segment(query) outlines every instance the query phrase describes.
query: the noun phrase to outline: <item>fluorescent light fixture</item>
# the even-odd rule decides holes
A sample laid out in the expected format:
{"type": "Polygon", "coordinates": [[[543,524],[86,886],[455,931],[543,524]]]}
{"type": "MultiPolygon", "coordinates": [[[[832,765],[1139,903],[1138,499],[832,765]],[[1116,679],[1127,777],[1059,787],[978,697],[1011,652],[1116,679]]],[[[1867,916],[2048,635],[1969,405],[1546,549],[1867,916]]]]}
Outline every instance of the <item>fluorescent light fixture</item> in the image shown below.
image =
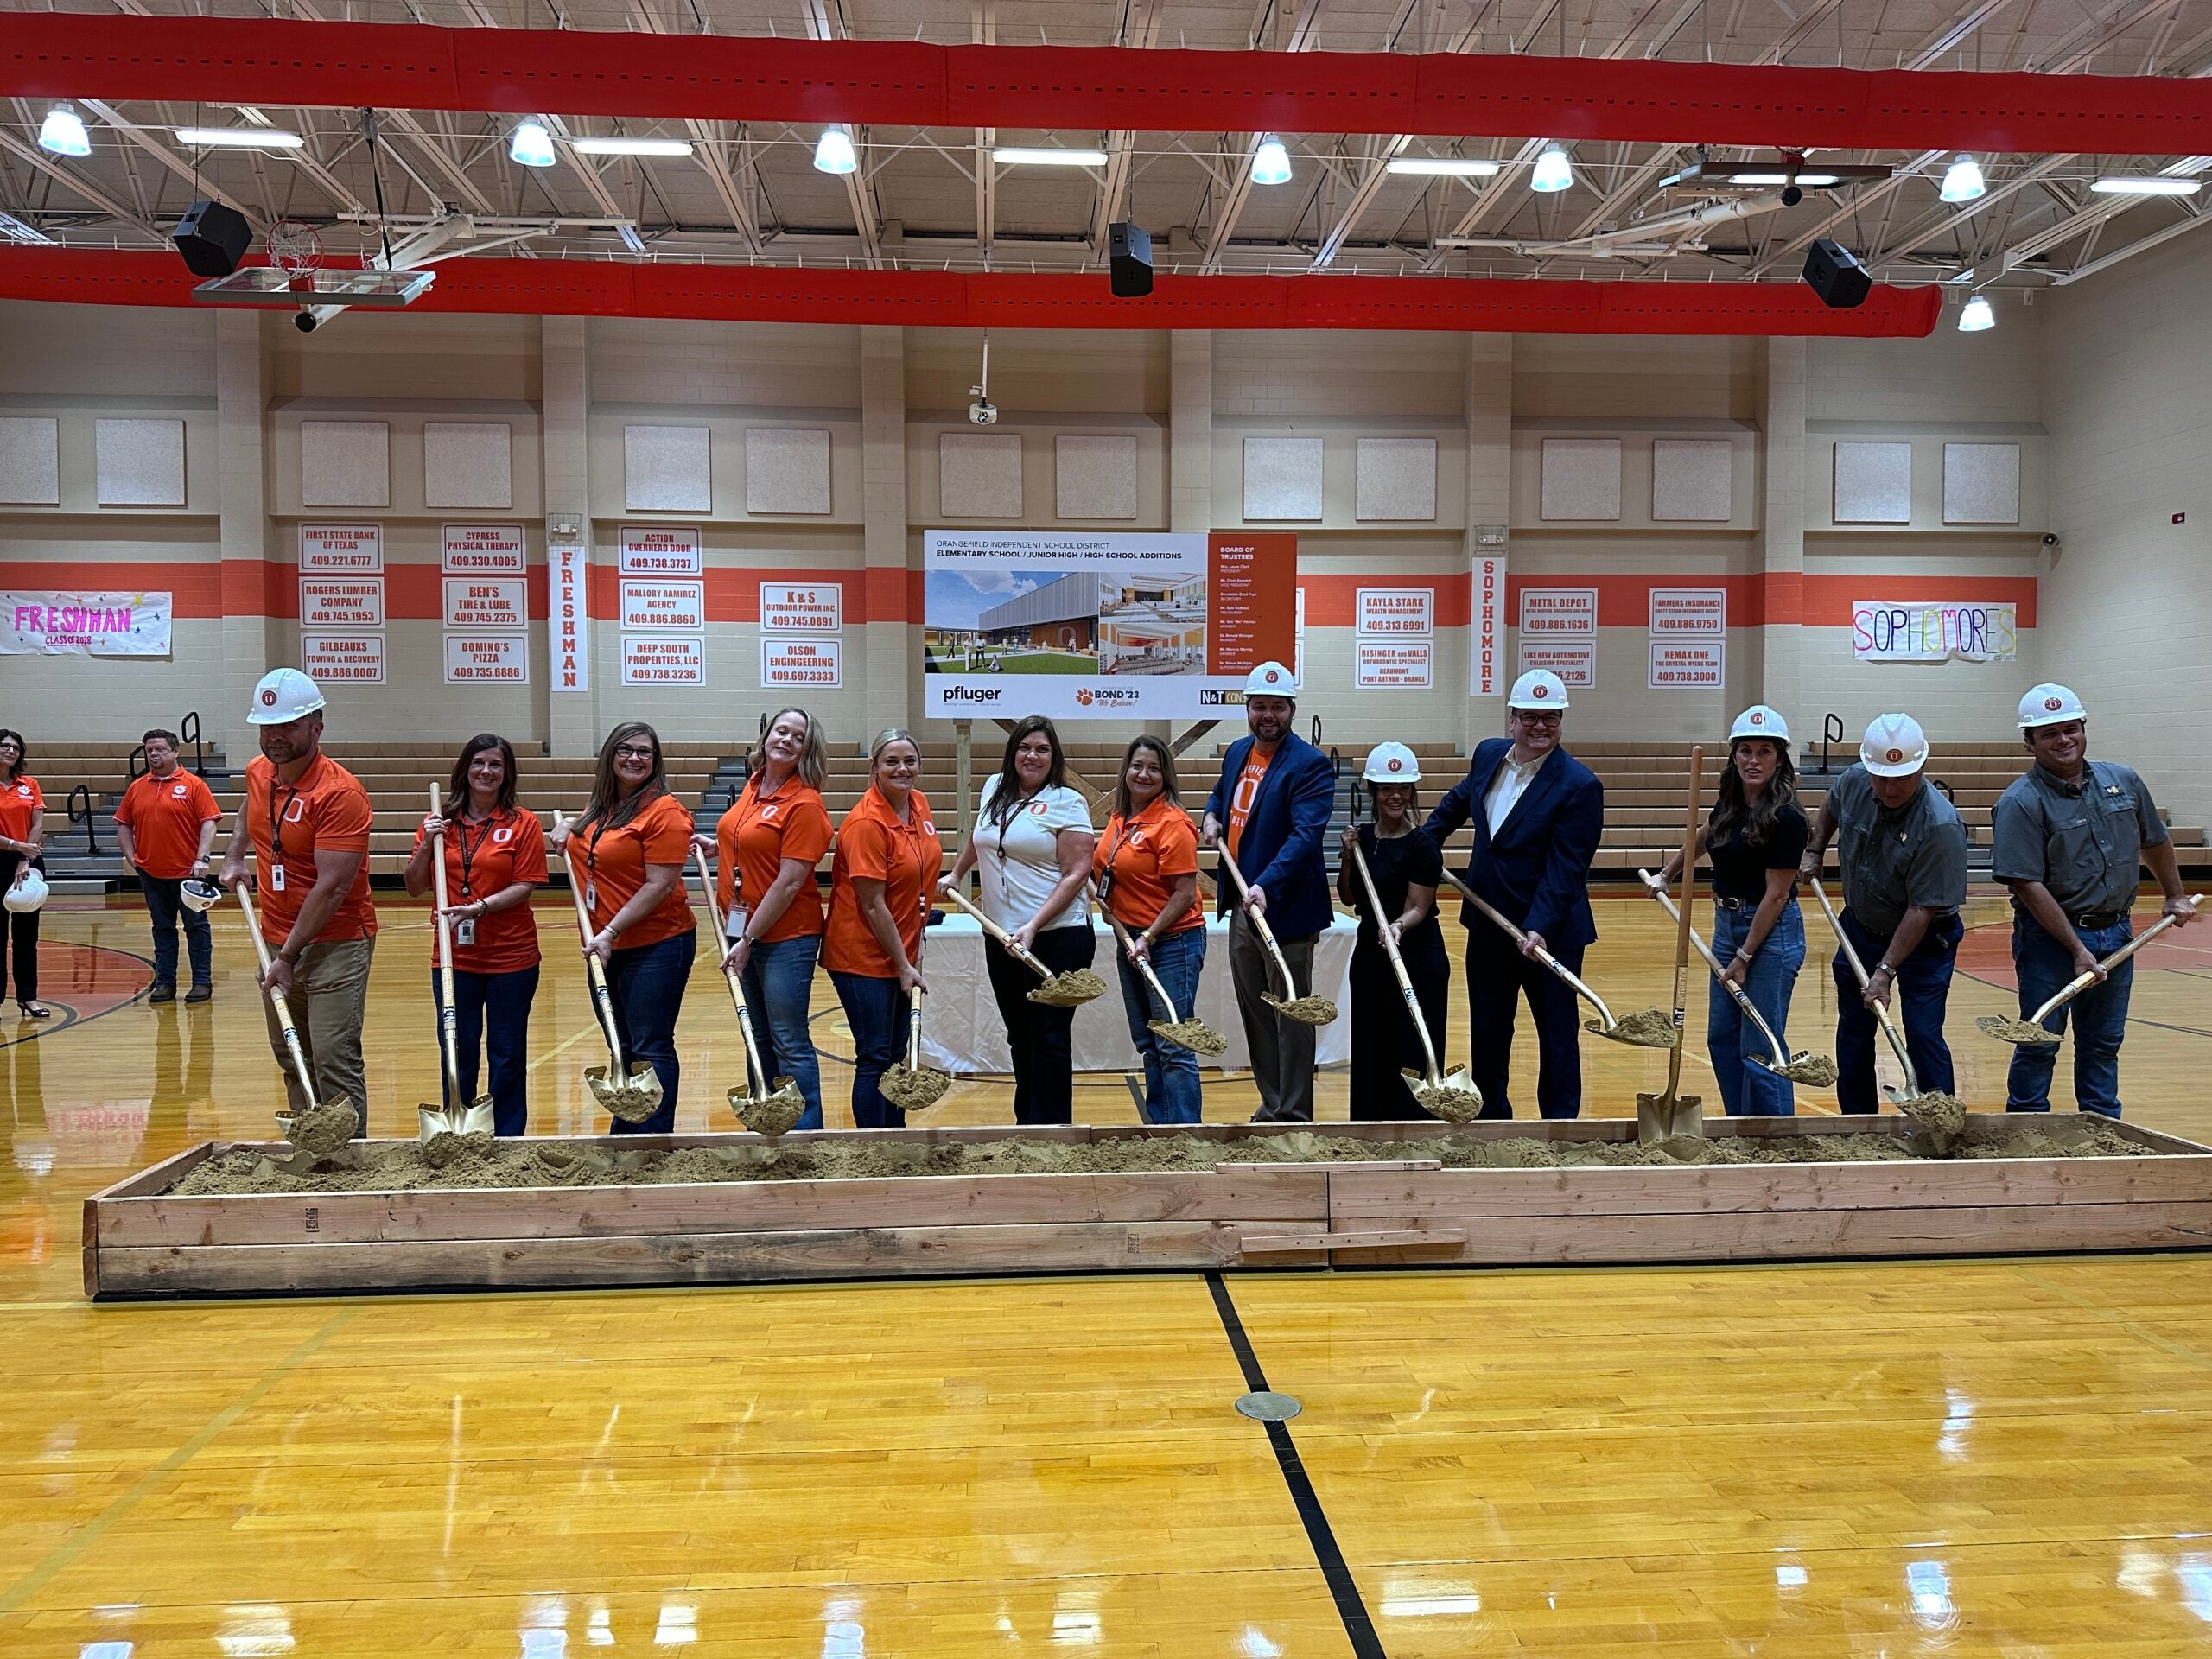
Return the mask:
{"type": "Polygon", "coordinates": [[[1419,157],[1396,157],[1385,163],[1385,173],[1395,175],[1431,176],[1492,176],[1500,171],[1500,164],[1493,161],[1453,158],[1419,157]]]}
{"type": "Polygon", "coordinates": [[[1727,181],[1733,185],[1783,187],[1793,183],[1807,188],[1831,188],[1841,182],[1840,176],[1835,174],[1811,172],[1793,175],[1776,171],[1737,172],[1729,175],[1727,181]]]}
{"type": "Polygon", "coordinates": [[[180,128],[174,132],[177,141],[188,147],[271,150],[298,149],[303,145],[304,139],[295,132],[274,129],[241,127],[225,129],[180,128]]]}
{"type": "Polygon", "coordinates": [[[818,171],[835,175],[849,175],[857,170],[858,163],[855,148],[849,135],[841,126],[826,127],[818,137],[813,157],[813,166],[818,171]]]}
{"type": "Polygon", "coordinates": [[[1986,297],[1977,295],[1969,298],[1961,310],[1958,327],[1961,332],[1980,332],[1993,328],[1996,321],[1993,307],[1986,297]]]}
{"type": "Polygon", "coordinates": [[[54,239],[10,213],[0,211],[0,239],[28,245],[56,245],[54,239]]]}
{"type": "Polygon", "coordinates": [[[1274,185],[1289,181],[1294,175],[1286,146],[1276,137],[1269,135],[1263,138],[1253,153],[1249,175],[1252,182],[1263,185],[1274,185]]]}
{"type": "Polygon", "coordinates": [[[1986,193],[1986,181],[1981,169],[1971,155],[1958,154],[1947,171],[1941,188],[1940,200],[1947,203],[1963,203],[1978,199],[1986,193]]]}
{"type": "Polygon", "coordinates": [[[525,167],[542,168],[554,166],[556,158],[553,139],[548,128],[538,121],[525,120],[517,125],[512,135],[509,151],[511,161],[525,167]]]}
{"type": "Polygon", "coordinates": [[[2100,179],[2091,183],[2092,191],[2101,194],[2180,196],[2196,194],[2201,188],[2201,181],[2195,179],[2174,177],[2115,177],[2100,179]]]}
{"type": "Polygon", "coordinates": [[[998,147],[992,150],[993,162],[1001,165],[1024,165],[1081,167],[1100,167],[1107,164],[1109,158],[1104,151],[1096,149],[998,147]]]}
{"type": "Polygon", "coordinates": [[[54,105],[43,119],[39,136],[39,147],[51,154],[73,157],[89,156],[92,149],[87,131],[81,118],[69,104],[54,105]]]}
{"type": "Polygon", "coordinates": [[[582,137],[570,139],[571,147],[582,154],[639,156],[688,156],[693,153],[693,144],[687,140],[636,137],[582,137]]]}
{"type": "Polygon", "coordinates": [[[1554,143],[1545,149],[1535,162],[1529,187],[1534,192],[1543,194],[1562,192],[1570,188],[1574,181],[1571,162],[1563,149],[1554,143]]]}

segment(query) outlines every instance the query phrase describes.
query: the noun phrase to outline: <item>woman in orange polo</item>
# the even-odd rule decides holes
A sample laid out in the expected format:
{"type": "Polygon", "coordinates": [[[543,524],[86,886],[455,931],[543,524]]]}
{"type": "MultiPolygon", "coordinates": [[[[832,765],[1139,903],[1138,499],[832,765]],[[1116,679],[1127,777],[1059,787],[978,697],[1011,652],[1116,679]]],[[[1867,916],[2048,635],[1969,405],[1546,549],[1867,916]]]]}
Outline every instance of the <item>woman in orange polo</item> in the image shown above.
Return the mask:
{"type": "MultiPolygon", "coordinates": [[[[39,784],[24,771],[28,757],[27,744],[19,731],[0,728],[0,890],[14,885],[27,870],[45,871],[41,854],[44,804],[39,784]]],[[[39,1001],[37,958],[40,912],[34,910],[8,914],[16,994],[21,1018],[45,1019],[52,1011],[39,1001]]],[[[0,970],[0,989],[4,989],[5,973],[0,970]]]]}
{"type": "Polygon", "coordinates": [[[635,1124],[615,1120],[613,1133],[664,1134],[674,1128],[681,1071],[672,1037],[696,951],[696,921],[683,882],[693,830],[692,813],[668,791],[661,745],[652,726],[632,721],[611,730],[599,753],[592,797],[582,816],[555,831],[554,848],[566,858],[572,880],[582,880],[594,934],[582,950],[602,961],[625,1056],[632,1065],[652,1065],[664,1089],[661,1107],[650,1117],[635,1124]]]}
{"type": "Polygon", "coordinates": [[[1141,1114],[1148,1123],[1194,1123],[1202,1121],[1201,1085],[1196,1054],[1185,1047],[1166,1042],[1148,1028],[1154,1019],[1192,1019],[1207,944],[1203,911],[1198,906],[1196,833],[1181,806],[1172,753],[1160,739],[1140,735],[1125,750],[1111,814],[1093,855],[1094,874],[1106,907],[1132,937],[1129,950],[1117,961],[1130,1036],[1143,1061],[1146,1090],[1141,1114]],[[1175,1007],[1164,1013],[1134,963],[1147,962],[1175,1007]]]}
{"type": "MultiPolygon", "coordinates": [[[[406,891],[416,898],[435,890],[435,836],[442,834],[449,929],[453,943],[456,1062],[461,1101],[447,1101],[449,1109],[476,1098],[480,1058],[487,1048],[495,1135],[517,1137],[527,1134],[528,1023],[542,969],[537,925],[531,906],[532,892],[550,880],[544,831],[536,815],[516,805],[517,770],[512,747],[497,734],[481,734],[463,745],[448,784],[449,816],[425,817],[404,874],[406,891]]],[[[434,931],[432,970],[435,993],[437,962],[434,931]]]]}
{"type": "Polygon", "coordinates": [[[830,900],[822,954],[853,1033],[856,1060],[851,1105],[855,1128],[904,1128],[905,1112],[883,1098],[878,1084],[884,1071],[904,1056],[913,992],[926,990],[918,970],[924,925],[943,852],[927,802],[914,785],[919,771],[918,748],[909,732],[894,728],[880,734],[870,748],[871,785],[840,825],[833,864],[830,900]]]}

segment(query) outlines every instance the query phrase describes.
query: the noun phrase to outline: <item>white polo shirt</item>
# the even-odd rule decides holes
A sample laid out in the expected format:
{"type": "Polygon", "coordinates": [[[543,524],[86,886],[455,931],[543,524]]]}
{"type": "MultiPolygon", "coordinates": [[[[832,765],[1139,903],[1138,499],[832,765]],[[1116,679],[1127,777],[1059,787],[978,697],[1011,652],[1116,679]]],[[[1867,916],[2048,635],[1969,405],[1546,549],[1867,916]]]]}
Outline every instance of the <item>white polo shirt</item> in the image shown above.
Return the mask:
{"type": "MultiPolygon", "coordinates": [[[[982,910],[995,923],[1009,931],[1028,923],[1036,915],[1061,879],[1056,838],[1061,830],[1093,829],[1087,801],[1071,786],[1046,787],[1015,809],[1003,830],[993,820],[992,805],[1001,780],[995,776],[984,787],[973,836],[976,851],[982,910]]],[[[1039,929],[1089,924],[1088,901],[1080,889],[1060,912],[1039,923],[1039,929]]]]}

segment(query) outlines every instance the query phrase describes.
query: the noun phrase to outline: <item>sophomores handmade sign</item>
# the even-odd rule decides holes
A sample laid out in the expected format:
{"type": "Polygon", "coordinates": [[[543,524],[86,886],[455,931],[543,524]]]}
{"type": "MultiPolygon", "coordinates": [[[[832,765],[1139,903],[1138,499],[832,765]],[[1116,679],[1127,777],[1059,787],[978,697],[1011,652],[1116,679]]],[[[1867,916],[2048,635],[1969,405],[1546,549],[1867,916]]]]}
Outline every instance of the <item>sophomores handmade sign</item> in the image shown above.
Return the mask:
{"type": "Polygon", "coordinates": [[[101,591],[0,593],[0,653],[122,657],[167,657],[172,649],[172,594],[166,592],[132,594],[101,591]]]}

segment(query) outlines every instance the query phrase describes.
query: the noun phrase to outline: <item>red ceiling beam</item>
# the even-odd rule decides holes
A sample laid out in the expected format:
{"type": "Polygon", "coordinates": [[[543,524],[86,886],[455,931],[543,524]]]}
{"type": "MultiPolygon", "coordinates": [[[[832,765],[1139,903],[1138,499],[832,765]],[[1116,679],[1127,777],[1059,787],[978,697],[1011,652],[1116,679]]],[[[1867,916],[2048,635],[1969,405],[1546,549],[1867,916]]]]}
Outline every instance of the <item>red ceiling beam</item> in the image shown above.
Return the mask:
{"type": "MultiPolygon", "coordinates": [[[[1877,286],[1863,307],[1832,311],[1801,284],[1543,281],[1368,276],[1160,276],[1148,299],[1113,298],[1103,274],[1024,275],[855,270],[475,257],[440,264],[435,285],[410,310],[448,314],[537,314],[909,326],[1091,328],[1370,329],[1611,334],[1925,337],[1942,308],[1939,289],[1877,286]]],[[[0,298],[67,302],[188,307],[196,279],[169,255],[72,249],[0,248],[0,298]]],[[[358,326],[376,327],[377,314],[362,312],[358,326]]]]}
{"type": "Polygon", "coordinates": [[[15,12],[0,32],[0,95],[236,102],[534,113],[971,127],[1433,134],[1851,148],[2145,155],[2212,153],[2212,79],[1815,69],[1527,56],[1168,51],[887,42],[15,12]]]}

